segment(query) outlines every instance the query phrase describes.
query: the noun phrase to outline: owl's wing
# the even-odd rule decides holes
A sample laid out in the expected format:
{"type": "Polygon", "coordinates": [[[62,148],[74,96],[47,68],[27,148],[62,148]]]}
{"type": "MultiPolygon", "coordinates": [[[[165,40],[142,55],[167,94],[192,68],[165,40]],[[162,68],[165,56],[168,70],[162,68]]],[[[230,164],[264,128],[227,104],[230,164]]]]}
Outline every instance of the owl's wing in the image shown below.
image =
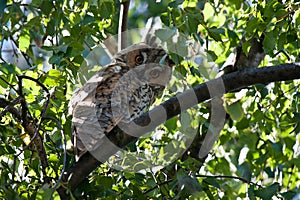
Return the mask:
{"type": "Polygon", "coordinates": [[[100,70],[87,81],[83,86],[83,87],[75,91],[68,105],[69,109],[69,114],[73,115],[72,121],[73,131],[73,142],[76,150],[77,150],[76,154],[80,157],[84,153],[92,148],[96,141],[102,137],[103,137],[103,134],[95,134],[100,132],[98,121],[95,110],[96,109],[95,104],[95,95],[96,89],[101,83],[109,78],[109,75],[105,73],[104,69],[100,70]]]}
{"type": "Polygon", "coordinates": [[[68,112],[70,115],[73,114],[75,108],[79,102],[88,101],[93,101],[93,99],[95,95],[95,91],[98,84],[104,81],[108,78],[107,76],[103,76],[103,74],[101,70],[98,72],[93,76],[80,88],[75,91],[71,98],[68,106],[69,110],[68,112]]]}
{"type": "Polygon", "coordinates": [[[110,132],[114,127],[117,124],[122,120],[122,116],[112,116],[110,109],[110,94],[114,87],[113,80],[119,78],[114,75],[113,70],[114,69],[109,66],[100,70],[85,83],[83,87],[76,91],[71,98],[69,105],[69,113],[73,115],[72,121],[73,129],[73,140],[76,151],[77,159],[87,151],[91,151],[95,149],[99,146],[100,142],[106,133],[110,132]]]}

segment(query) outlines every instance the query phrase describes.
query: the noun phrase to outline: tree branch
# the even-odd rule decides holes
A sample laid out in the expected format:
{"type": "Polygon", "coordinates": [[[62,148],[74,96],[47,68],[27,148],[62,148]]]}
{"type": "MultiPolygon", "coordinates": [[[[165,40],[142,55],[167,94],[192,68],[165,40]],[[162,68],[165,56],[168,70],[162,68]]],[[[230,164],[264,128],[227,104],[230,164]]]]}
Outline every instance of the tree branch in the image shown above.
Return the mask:
{"type": "MultiPolygon", "coordinates": [[[[153,130],[158,126],[167,120],[194,106],[199,103],[216,97],[220,97],[225,93],[250,86],[256,84],[266,84],[272,82],[300,79],[300,65],[296,64],[283,64],[281,65],[241,70],[225,75],[221,77],[196,86],[195,87],[173,97],[133,121],[129,126],[130,136],[128,132],[124,133],[120,128],[116,127],[106,136],[112,142],[120,147],[124,147],[129,143],[133,141],[138,137],[148,132],[153,130]],[[224,91],[218,89],[221,82],[223,85],[224,91]],[[197,102],[191,100],[194,94],[197,102]],[[123,134],[121,142],[119,134],[123,134]],[[217,90],[212,93],[210,91],[213,89],[217,90]],[[162,113],[166,113],[165,119],[163,116],[162,113]]],[[[116,153],[117,149],[111,148],[111,143],[105,143],[99,148],[91,153],[89,152],[82,156],[78,162],[76,162],[65,177],[63,181],[68,182],[68,186],[73,192],[81,182],[95,169],[102,163],[96,158],[107,158],[116,153]]],[[[66,195],[66,189],[62,187],[57,189],[61,197],[62,198],[67,199],[69,195],[66,195]]]]}
{"type": "MultiPolygon", "coordinates": [[[[19,81],[18,82],[18,91],[21,107],[21,111],[20,120],[16,114],[14,114],[17,119],[21,122],[26,132],[30,135],[31,139],[30,143],[26,146],[29,146],[32,142],[35,144],[40,160],[42,168],[43,176],[45,182],[49,182],[49,180],[46,173],[46,168],[48,167],[48,163],[47,156],[43,143],[42,138],[39,134],[39,130],[44,116],[48,107],[50,100],[50,94],[47,88],[41,83],[38,80],[27,76],[22,75],[18,76],[19,81]],[[30,114],[25,97],[23,93],[23,79],[27,79],[33,81],[43,88],[42,89],[47,93],[47,98],[46,103],[43,110],[40,122],[36,128],[35,129],[35,124],[33,124],[30,120],[30,114]]],[[[11,108],[9,112],[14,113],[15,110],[11,108]]]]}

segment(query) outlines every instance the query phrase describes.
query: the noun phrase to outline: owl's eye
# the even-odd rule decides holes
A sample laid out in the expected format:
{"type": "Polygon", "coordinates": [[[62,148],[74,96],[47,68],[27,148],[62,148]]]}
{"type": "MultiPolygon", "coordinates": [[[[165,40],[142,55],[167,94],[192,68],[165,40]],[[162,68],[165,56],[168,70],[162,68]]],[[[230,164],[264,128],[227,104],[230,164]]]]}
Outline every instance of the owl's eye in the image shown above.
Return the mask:
{"type": "Polygon", "coordinates": [[[156,69],[155,69],[151,71],[150,74],[151,78],[155,78],[159,77],[160,73],[160,71],[156,69]]]}
{"type": "Polygon", "coordinates": [[[137,55],[135,58],[135,62],[138,66],[139,65],[143,63],[143,56],[141,55],[137,55]]]}

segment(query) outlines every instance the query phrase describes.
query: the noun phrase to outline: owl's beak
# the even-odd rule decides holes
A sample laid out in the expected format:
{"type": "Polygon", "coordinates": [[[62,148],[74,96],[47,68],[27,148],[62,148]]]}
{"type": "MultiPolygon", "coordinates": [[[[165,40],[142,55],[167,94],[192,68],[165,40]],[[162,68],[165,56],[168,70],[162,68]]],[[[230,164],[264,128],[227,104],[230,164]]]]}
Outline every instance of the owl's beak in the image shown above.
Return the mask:
{"type": "Polygon", "coordinates": [[[161,59],[159,62],[160,64],[164,64],[169,66],[172,67],[175,65],[175,64],[168,54],[165,54],[161,59]]]}

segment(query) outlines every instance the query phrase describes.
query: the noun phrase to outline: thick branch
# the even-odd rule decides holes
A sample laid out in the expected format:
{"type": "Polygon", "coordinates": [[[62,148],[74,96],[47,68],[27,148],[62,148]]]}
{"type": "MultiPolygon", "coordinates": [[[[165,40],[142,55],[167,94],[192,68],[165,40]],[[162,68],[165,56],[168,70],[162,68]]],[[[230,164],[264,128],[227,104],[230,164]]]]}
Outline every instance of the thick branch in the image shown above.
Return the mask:
{"type": "MultiPolygon", "coordinates": [[[[250,69],[247,69],[227,74],[217,79],[206,82],[175,96],[156,107],[147,113],[144,114],[129,125],[130,135],[124,133],[118,128],[113,129],[108,136],[111,142],[121,147],[125,146],[136,139],[137,137],[155,129],[155,128],[169,119],[179,114],[183,111],[194,106],[199,103],[216,97],[219,97],[228,92],[232,91],[256,84],[264,84],[279,81],[284,81],[296,79],[300,79],[300,65],[294,64],[284,64],[282,65],[250,69]],[[121,142],[119,134],[122,132],[123,136],[121,142]],[[162,113],[166,113],[165,117],[163,117],[162,113]],[[195,96],[196,101],[192,100],[195,96]],[[220,87],[220,83],[224,86],[220,87]],[[225,88],[221,90],[218,88],[225,88]]],[[[94,152],[83,155],[79,161],[70,169],[68,175],[63,179],[66,183],[68,180],[68,185],[71,191],[75,190],[79,183],[101,164],[101,162],[92,156],[106,158],[116,153],[116,149],[110,148],[111,143],[105,144],[94,152]],[[106,151],[106,149],[110,149],[111,151],[106,151]]],[[[62,187],[58,189],[60,196],[66,198],[66,189],[62,187]]]]}

